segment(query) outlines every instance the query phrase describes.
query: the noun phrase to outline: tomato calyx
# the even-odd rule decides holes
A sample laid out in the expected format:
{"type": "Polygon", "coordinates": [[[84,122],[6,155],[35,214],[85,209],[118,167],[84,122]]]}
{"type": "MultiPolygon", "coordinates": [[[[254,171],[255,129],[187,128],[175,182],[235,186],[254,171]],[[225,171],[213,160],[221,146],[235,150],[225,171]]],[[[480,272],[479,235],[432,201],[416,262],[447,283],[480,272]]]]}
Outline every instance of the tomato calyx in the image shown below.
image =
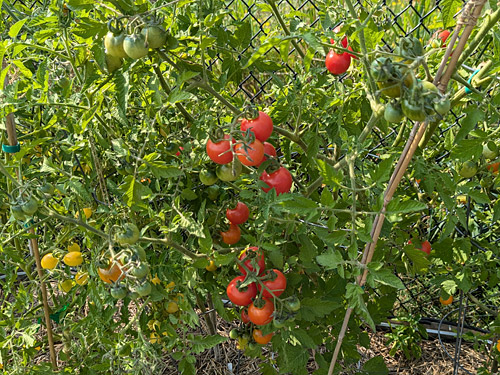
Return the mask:
{"type": "Polygon", "coordinates": [[[420,57],[424,55],[424,50],[420,40],[413,36],[409,36],[401,39],[398,47],[398,51],[401,56],[407,59],[413,60],[420,57]]]}
{"type": "Polygon", "coordinates": [[[115,35],[119,35],[123,33],[123,25],[119,19],[113,18],[108,21],[107,26],[108,30],[114,34],[115,35]],[[114,26],[113,24],[114,21],[114,26]]]}
{"type": "Polygon", "coordinates": [[[260,114],[258,109],[254,106],[247,106],[245,109],[244,114],[244,118],[247,120],[254,120],[258,118],[260,114]]]}

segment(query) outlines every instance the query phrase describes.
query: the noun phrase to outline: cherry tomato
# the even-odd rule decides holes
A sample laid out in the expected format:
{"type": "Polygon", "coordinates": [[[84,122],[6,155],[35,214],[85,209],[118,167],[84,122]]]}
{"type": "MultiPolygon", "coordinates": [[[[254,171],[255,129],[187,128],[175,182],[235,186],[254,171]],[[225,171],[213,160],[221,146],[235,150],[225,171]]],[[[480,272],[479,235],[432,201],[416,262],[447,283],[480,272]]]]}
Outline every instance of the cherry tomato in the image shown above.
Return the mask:
{"type": "Polygon", "coordinates": [[[233,160],[233,156],[230,150],[231,148],[229,138],[230,140],[230,135],[224,135],[224,140],[215,143],[210,139],[207,141],[206,148],[207,153],[210,159],[214,162],[218,164],[228,164],[233,160]]]}
{"type": "Polygon", "coordinates": [[[123,58],[128,57],[123,48],[123,44],[125,37],[124,33],[115,34],[111,31],[106,34],[104,41],[104,44],[106,49],[106,53],[111,56],[118,58],[123,58]]]}
{"type": "Polygon", "coordinates": [[[260,179],[266,183],[269,187],[268,188],[262,187],[263,191],[267,192],[273,188],[275,189],[277,195],[290,192],[291,187],[293,182],[291,174],[286,168],[280,167],[278,170],[269,174],[265,171],[261,174],[260,179]]]}
{"type": "Polygon", "coordinates": [[[212,185],[216,183],[218,179],[215,172],[211,170],[205,169],[207,170],[202,170],[199,175],[200,181],[203,184],[208,186],[212,185]]]}
{"type": "Polygon", "coordinates": [[[241,231],[238,225],[232,224],[230,224],[230,226],[228,230],[224,232],[220,232],[223,242],[229,245],[232,245],[236,243],[240,240],[241,236],[241,231]]]}
{"type": "Polygon", "coordinates": [[[117,234],[115,238],[118,243],[122,245],[127,244],[131,245],[135,244],[138,240],[139,238],[140,232],[138,228],[135,224],[131,223],[127,223],[123,225],[123,230],[121,233],[117,234]]]}
{"type": "Polygon", "coordinates": [[[111,265],[106,268],[98,268],[98,274],[102,281],[106,283],[111,283],[119,281],[117,280],[122,280],[125,276],[121,269],[122,263],[119,261],[115,261],[113,265],[111,267],[111,265]]]}
{"type": "Polygon", "coordinates": [[[289,297],[286,301],[285,305],[290,311],[295,312],[299,310],[301,306],[300,300],[295,296],[289,297]]]}
{"type": "Polygon", "coordinates": [[[165,29],[158,25],[151,25],[142,29],[141,33],[144,37],[147,44],[149,48],[153,48],[154,49],[162,47],[165,43],[167,39],[167,35],[165,29]]]}
{"type": "Polygon", "coordinates": [[[486,166],[488,170],[494,174],[498,174],[499,166],[500,166],[500,162],[494,162],[496,163],[492,163],[486,166]]]}
{"type": "Polygon", "coordinates": [[[351,60],[350,54],[346,53],[339,54],[331,50],[327,55],[325,61],[325,66],[329,72],[335,75],[340,75],[346,72],[350,66],[351,60]]]}
{"type": "MultiPolygon", "coordinates": [[[[243,250],[238,258],[244,265],[248,270],[252,271],[256,271],[257,265],[259,269],[259,275],[265,272],[265,263],[264,252],[260,251],[258,247],[250,247],[246,250],[243,250]]],[[[247,271],[240,265],[238,265],[239,270],[243,275],[247,275],[247,271]]]]}
{"type": "Polygon", "coordinates": [[[444,115],[449,111],[451,107],[451,103],[449,99],[445,98],[442,98],[434,103],[434,110],[439,114],[443,116],[444,115]]]}
{"type": "Polygon", "coordinates": [[[264,149],[264,155],[261,161],[258,165],[259,166],[266,160],[268,159],[268,156],[277,157],[277,153],[275,148],[271,143],[265,142],[263,143],[264,149]]]}
{"type": "Polygon", "coordinates": [[[226,216],[229,221],[233,224],[239,225],[245,223],[248,219],[249,215],[249,211],[248,207],[245,203],[241,202],[238,202],[235,208],[231,209],[228,208],[226,211],[226,216]]]}
{"type": "Polygon", "coordinates": [[[257,288],[254,282],[250,284],[246,287],[242,288],[239,287],[244,280],[246,276],[239,276],[230,281],[226,289],[228,297],[233,304],[241,306],[247,306],[251,303],[253,298],[257,295],[257,288]]]}
{"type": "Polygon", "coordinates": [[[274,311],[274,306],[273,302],[268,299],[263,299],[264,303],[263,307],[258,307],[253,303],[249,305],[248,311],[248,315],[251,322],[257,325],[264,325],[270,323],[273,319],[272,315],[274,311]]]}
{"type": "Polygon", "coordinates": [[[270,342],[271,339],[274,333],[270,333],[264,336],[262,333],[263,332],[259,329],[254,329],[252,335],[256,343],[263,345],[265,345],[270,342]]]}
{"type": "Polygon", "coordinates": [[[498,147],[493,141],[489,141],[489,142],[483,144],[483,150],[482,154],[486,159],[491,160],[495,159],[498,155],[498,147]]]}
{"type": "Polygon", "coordinates": [[[433,39],[439,39],[441,42],[441,47],[446,47],[446,41],[450,35],[452,33],[448,30],[439,30],[433,35],[433,39]]]}
{"type": "Polygon", "coordinates": [[[242,119],[241,124],[240,130],[244,132],[249,129],[255,136],[255,138],[262,142],[266,141],[271,135],[273,130],[273,124],[272,120],[269,115],[261,111],[259,111],[258,117],[254,119],[242,119]]]}
{"type": "Polygon", "coordinates": [[[424,103],[420,101],[414,102],[406,98],[402,100],[402,104],[401,105],[403,112],[410,120],[422,122],[426,119],[426,113],[423,104],[424,103]]]}
{"type": "Polygon", "coordinates": [[[468,162],[463,163],[460,168],[459,171],[460,176],[464,178],[472,178],[477,172],[477,164],[471,161],[466,161],[468,162]]]}
{"type": "Polygon", "coordinates": [[[127,35],[123,41],[123,48],[128,57],[134,59],[138,59],[143,57],[147,55],[149,50],[146,44],[145,37],[141,34],[135,34],[131,35],[127,35]]]}
{"type": "Polygon", "coordinates": [[[447,305],[451,304],[453,301],[453,296],[449,296],[449,298],[445,300],[441,297],[440,296],[440,300],[439,298],[441,304],[446,306],[447,305]]]}
{"type": "Polygon", "coordinates": [[[385,120],[389,122],[390,123],[398,123],[402,121],[404,117],[404,115],[401,106],[397,103],[388,103],[385,108],[384,115],[385,120]]]}
{"type": "Polygon", "coordinates": [[[431,245],[429,241],[425,240],[422,244],[421,250],[427,254],[429,255],[431,251],[431,245]]]}
{"type": "Polygon", "coordinates": [[[246,146],[242,143],[238,143],[234,148],[235,153],[242,164],[248,166],[255,166],[261,163],[264,156],[264,147],[261,141],[254,139],[256,140],[246,146]]]}
{"type": "Polygon", "coordinates": [[[271,270],[267,271],[265,276],[270,277],[271,278],[262,282],[267,288],[263,288],[261,284],[258,284],[259,293],[262,289],[262,297],[267,298],[279,297],[284,291],[286,287],[287,283],[286,278],[282,272],[276,269],[271,270]],[[267,290],[268,288],[272,293],[272,294],[267,290]]]}
{"type": "Polygon", "coordinates": [[[244,324],[248,324],[250,321],[248,314],[248,312],[246,308],[241,310],[241,319],[244,324]]]}
{"type": "Polygon", "coordinates": [[[239,159],[234,159],[231,163],[217,166],[216,170],[216,174],[218,178],[222,181],[234,181],[238,178],[242,171],[242,165],[239,159]]]}

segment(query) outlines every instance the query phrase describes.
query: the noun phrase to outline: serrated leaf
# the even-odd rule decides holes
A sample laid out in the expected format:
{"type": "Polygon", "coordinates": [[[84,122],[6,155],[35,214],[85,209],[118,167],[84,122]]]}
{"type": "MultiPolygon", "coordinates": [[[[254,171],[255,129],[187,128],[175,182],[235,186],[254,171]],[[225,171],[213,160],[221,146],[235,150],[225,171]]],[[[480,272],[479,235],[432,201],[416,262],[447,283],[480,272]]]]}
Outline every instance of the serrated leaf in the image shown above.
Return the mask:
{"type": "Polygon", "coordinates": [[[198,237],[204,238],[205,235],[203,231],[203,226],[195,221],[192,217],[188,216],[186,216],[178,211],[178,217],[180,218],[179,223],[180,226],[185,229],[190,233],[198,237]]]}
{"type": "Polygon", "coordinates": [[[291,337],[295,337],[298,342],[305,348],[310,349],[312,349],[316,347],[316,345],[314,341],[308,334],[305,330],[299,328],[295,328],[291,333],[291,337]]]}
{"type": "Polygon", "coordinates": [[[461,123],[461,127],[455,138],[455,142],[457,143],[464,139],[476,126],[478,122],[484,121],[484,114],[482,111],[478,111],[477,108],[470,107],[465,110],[466,116],[462,119],[461,123]]]}
{"type": "Polygon", "coordinates": [[[393,273],[388,269],[381,269],[377,271],[370,269],[369,276],[373,278],[373,279],[381,284],[385,285],[390,286],[397,289],[404,289],[405,287],[401,280],[393,273]]]}
{"type": "Polygon", "coordinates": [[[379,187],[382,182],[385,182],[389,180],[390,175],[392,171],[392,167],[394,160],[394,156],[392,156],[388,158],[381,161],[371,175],[372,181],[376,183],[379,187]]]}
{"type": "Polygon", "coordinates": [[[173,178],[178,177],[184,175],[184,172],[180,168],[169,165],[165,162],[161,161],[151,161],[147,163],[151,171],[155,177],[160,178],[173,178]]]}
{"type": "Polygon", "coordinates": [[[317,208],[317,204],[313,201],[300,195],[288,195],[287,197],[283,197],[281,202],[279,203],[282,208],[286,211],[299,214],[306,215],[310,212],[314,212],[317,208]]]}
{"type": "Polygon", "coordinates": [[[481,155],[483,150],[482,141],[478,139],[464,139],[456,144],[456,145],[451,151],[451,158],[457,159],[461,161],[465,161],[475,159],[479,159],[481,155]]]}
{"type": "Polygon", "coordinates": [[[278,357],[278,364],[281,372],[288,372],[292,373],[296,375],[307,374],[306,366],[309,358],[309,353],[300,346],[293,346],[286,343],[282,343],[280,354],[278,357]]]}
{"type": "Polygon", "coordinates": [[[281,43],[283,39],[278,37],[273,37],[266,40],[252,55],[243,68],[245,69],[249,67],[256,61],[260,58],[270,49],[277,46],[281,43]]]}
{"type": "Polygon", "coordinates": [[[470,190],[468,194],[474,201],[480,204],[487,204],[491,203],[491,201],[489,197],[484,193],[480,191],[474,190],[470,190]]]}
{"type": "Polygon", "coordinates": [[[448,28],[455,24],[454,16],[462,6],[462,2],[459,0],[442,0],[440,3],[441,13],[440,13],[444,28],[448,28]]]}
{"type": "Polygon", "coordinates": [[[341,301],[330,301],[319,299],[321,298],[313,297],[311,298],[305,298],[301,300],[301,305],[300,312],[303,319],[309,321],[313,321],[326,315],[337,309],[342,307],[341,301]]]}
{"type": "Polygon", "coordinates": [[[390,373],[389,372],[382,356],[377,356],[370,359],[366,362],[364,363],[363,368],[364,373],[362,374],[369,375],[387,375],[390,373]]]}
{"type": "Polygon", "coordinates": [[[349,302],[349,306],[354,309],[354,310],[360,317],[364,318],[365,322],[375,331],[375,324],[368,310],[363,298],[364,291],[359,285],[350,283],[352,284],[347,284],[346,297],[349,302]]]}
{"type": "Polygon", "coordinates": [[[210,335],[208,336],[197,336],[191,341],[192,347],[192,351],[196,354],[202,353],[204,351],[224,342],[229,338],[218,335],[210,335]]]}
{"type": "Polygon", "coordinates": [[[397,213],[405,213],[416,212],[424,210],[427,208],[427,205],[421,202],[417,201],[407,200],[409,201],[398,201],[398,197],[394,197],[388,205],[387,208],[387,212],[392,214],[397,213]]]}
{"type": "Polygon", "coordinates": [[[333,269],[337,268],[339,264],[343,262],[343,258],[339,251],[330,250],[330,251],[317,256],[316,258],[317,262],[327,270],[333,269]]]}
{"type": "Polygon", "coordinates": [[[116,71],[113,77],[113,81],[115,85],[116,96],[117,106],[116,111],[117,109],[118,118],[124,125],[128,124],[128,120],[126,115],[127,111],[129,95],[129,77],[128,73],[120,71],[116,71]]]}
{"type": "Polygon", "coordinates": [[[343,177],[342,172],[334,169],[331,165],[322,160],[317,160],[319,172],[323,179],[323,183],[331,187],[335,187],[341,184],[343,177]]]}

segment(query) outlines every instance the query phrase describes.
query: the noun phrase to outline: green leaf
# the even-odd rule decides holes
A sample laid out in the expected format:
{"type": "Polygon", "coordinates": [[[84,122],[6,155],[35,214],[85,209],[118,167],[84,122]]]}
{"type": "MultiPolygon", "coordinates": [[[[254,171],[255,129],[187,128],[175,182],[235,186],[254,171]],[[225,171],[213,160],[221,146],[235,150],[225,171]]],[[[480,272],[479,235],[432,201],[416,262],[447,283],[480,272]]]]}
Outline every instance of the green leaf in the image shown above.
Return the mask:
{"type": "Polygon", "coordinates": [[[481,155],[483,150],[482,141],[478,139],[464,139],[456,144],[454,148],[451,151],[451,157],[457,159],[461,161],[465,161],[474,159],[478,160],[481,155]]]}
{"type": "Polygon", "coordinates": [[[364,290],[360,286],[356,284],[351,283],[347,284],[346,297],[349,302],[349,306],[354,309],[354,310],[360,317],[364,318],[365,322],[375,331],[375,324],[368,310],[363,298],[364,290]]]}
{"type": "Polygon", "coordinates": [[[405,287],[401,280],[392,272],[388,269],[381,269],[377,271],[370,269],[368,276],[373,278],[373,279],[381,284],[385,285],[390,286],[397,289],[404,289],[405,287]]]}
{"type": "Polygon", "coordinates": [[[183,170],[177,167],[170,165],[163,161],[148,161],[147,164],[155,177],[160,178],[173,178],[185,175],[184,174],[183,170]]]}
{"type": "MultiPolygon", "coordinates": [[[[182,213],[178,211],[177,216],[179,219],[179,225],[183,228],[185,229],[192,234],[198,237],[204,238],[205,235],[203,230],[203,226],[195,221],[192,217],[188,216],[186,216],[182,213]]],[[[187,212],[185,213],[189,214],[193,213],[187,212]]]]}
{"type": "MultiPolygon", "coordinates": [[[[29,18],[25,18],[18,21],[11,26],[8,33],[9,37],[14,38],[16,38],[19,33],[21,29],[28,19],[29,18]]],[[[1,7],[1,3],[0,5],[1,7]]]]}
{"type": "MultiPolygon", "coordinates": [[[[185,357],[179,362],[178,366],[178,370],[180,374],[187,375],[194,375],[196,374],[196,370],[194,365],[192,362],[192,360],[188,359],[190,357],[185,357]]],[[[193,359],[195,357],[189,356],[193,359]]]]}
{"type": "Polygon", "coordinates": [[[316,257],[317,262],[327,270],[331,269],[335,269],[343,262],[343,258],[339,251],[332,250],[330,251],[322,254],[316,257]]]}
{"type": "Polygon", "coordinates": [[[462,6],[462,2],[459,0],[444,0],[440,2],[441,13],[440,13],[442,20],[443,24],[443,28],[449,28],[455,24],[454,16],[462,6]]]}
{"type": "Polygon", "coordinates": [[[474,190],[470,190],[468,193],[469,196],[475,201],[480,204],[487,204],[491,203],[491,201],[489,197],[484,193],[480,191],[474,190]]]}
{"type": "Polygon", "coordinates": [[[416,212],[424,210],[427,208],[427,205],[421,202],[417,201],[407,200],[409,201],[398,201],[398,197],[394,197],[388,205],[387,208],[387,212],[391,214],[398,213],[405,213],[416,212]]]}
{"type": "Polygon", "coordinates": [[[373,182],[375,182],[380,188],[381,183],[388,181],[391,173],[394,160],[394,156],[391,155],[391,157],[384,159],[380,162],[372,173],[370,173],[373,182]]]}
{"type": "Polygon", "coordinates": [[[245,69],[249,67],[264,55],[269,50],[274,47],[279,46],[280,43],[287,38],[272,37],[265,41],[253,54],[247,62],[243,68],[245,69]]]}
{"type": "Polygon", "coordinates": [[[330,301],[319,299],[321,298],[313,297],[311,298],[305,298],[301,300],[301,306],[300,311],[302,318],[307,321],[313,321],[326,315],[337,309],[342,307],[341,301],[330,301]]]}
{"type": "Polygon", "coordinates": [[[363,366],[363,370],[366,375],[387,375],[390,373],[389,372],[382,356],[377,356],[370,359],[366,362],[365,362],[363,366]]]}
{"type": "Polygon", "coordinates": [[[129,77],[128,73],[124,73],[120,71],[115,72],[113,77],[113,81],[115,85],[116,93],[117,108],[118,118],[124,124],[128,124],[127,115],[126,116],[127,111],[129,94],[129,77]]]}
{"type": "Polygon", "coordinates": [[[208,336],[197,336],[191,341],[193,353],[198,354],[204,352],[204,351],[224,342],[229,338],[218,335],[210,335],[208,336]]]}
{"type": "Polygon", "coordinates": [[[281,373],[292,373],[296,375],[308,374],[306,367],[309,357],[309,352],[301,347],[299,346],[294,346],[283,342],[280,348],[278,358],[278,363],[281,373]]]}
{"type": "Polygon", "coordinates": [[[342,182],[343,178],[342,172],[340,170],[336,170],[329,164],[322,160],[317,159],[317,162],[319,171],[323,179],[323,183],[331,187],[337,187],[342,182]]]}
{"type": "Polygon", "coordinates": [[[315,212],[317,208],[317,204],[310,199],[306,198],[301,195],[283,194],[278,199],[282,201],[278,204],[283,207],[285,211],[292,213],[301,214],[305,216],[310,212],[315,212]]]}
{"type": "Polygon", "coordinates": [[[294,337],[303,347],[308,349],[312,349],[316,347],[316,345],[314,341],[308,334],[304,329],[299,328],[295,328],[291,333],[291,337],[294,337]]]}
{"type": "Polygon", "coordinates": [[[427,258],[425,253],[423,251],[412,246],[405,246],[404,251],[404,252],[413,263],[414,268],[417,272],[421,272],[427,270],[430,264],[430,262],[427,258]]]}
{"type": "Polygon", "coordinates": [[[457,143],[463,140],[474,128],[478,122],[484,121],[484,112],[480,111],[473,107],[468,107],[470,108],[465,109],[466,116],[462,119],[461,123],[461,127],[455,138],[455,142],[457,143]]]}

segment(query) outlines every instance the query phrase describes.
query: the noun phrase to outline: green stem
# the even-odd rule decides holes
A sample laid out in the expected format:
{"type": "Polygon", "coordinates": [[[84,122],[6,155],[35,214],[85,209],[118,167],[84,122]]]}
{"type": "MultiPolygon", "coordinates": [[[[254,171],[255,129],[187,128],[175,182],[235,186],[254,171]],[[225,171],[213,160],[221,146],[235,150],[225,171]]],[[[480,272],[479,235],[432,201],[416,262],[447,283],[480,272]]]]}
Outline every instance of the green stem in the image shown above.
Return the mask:
{"type": "Polygon", "coordinates": [[[84,83],[80,74],[76,68],[75,62],[71,52],[70,47],[68,42],[68,38],[67,29],[63,27],[63,39],[66,51],[68,55],[68,59],[77,79],[79,83],[80,84],[84,83]]]}
{"type": "Polygon", "coordinates": [[[166,238],[163,239],[157,238],[142,237],[137,241],[142,242],[161,243],[178,251],[194,260],[204,258],[206,258],[206,255],[202,255],[196,254],[185,248],[181,245],[176,242],[166,238]]]}
{"type": "MultiPolygon", "coordinates": [[[[281,15],[276,5],[274,0],[267,0],[267,2],[270,6],[275,17],[282,28],[284,32],[287,36],[290,36],[290,32],[281,15]]],[[[291,42],[301,57],[303,60],[305,56],[305,55],[301,48],[300,47],[295,40],[292,39],[291,42]]]]}

